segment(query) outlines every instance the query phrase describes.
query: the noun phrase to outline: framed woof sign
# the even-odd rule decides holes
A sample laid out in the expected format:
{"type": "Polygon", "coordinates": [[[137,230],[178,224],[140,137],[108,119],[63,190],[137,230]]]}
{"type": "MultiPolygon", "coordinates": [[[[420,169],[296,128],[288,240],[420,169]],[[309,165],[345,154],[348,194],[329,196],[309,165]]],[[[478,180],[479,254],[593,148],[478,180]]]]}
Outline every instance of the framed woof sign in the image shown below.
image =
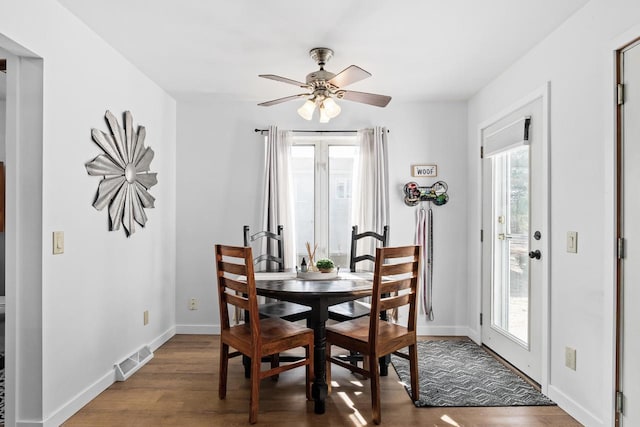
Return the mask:
{"type": "Polygon", "coordinates": [[[412,177],[437,177],[437,165],[432,164],[430,165],[412,165],[412,177]]]}

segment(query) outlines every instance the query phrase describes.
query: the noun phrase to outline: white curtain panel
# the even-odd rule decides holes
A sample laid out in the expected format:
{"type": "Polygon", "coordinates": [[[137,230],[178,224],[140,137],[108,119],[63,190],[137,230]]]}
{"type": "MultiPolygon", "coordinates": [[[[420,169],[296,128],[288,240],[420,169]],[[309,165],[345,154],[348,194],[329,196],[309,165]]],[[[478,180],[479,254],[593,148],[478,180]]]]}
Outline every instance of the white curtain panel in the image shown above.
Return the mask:
{"type": "MultiPolygon", "coordinates": [[[[291,132],[278,130],[277,126],[269,126],[267,138],[265,157],[265,169],[263,211],[263,230],[268,230],[276,233],[278,225],[283,225],[284,243],[284,254],[285,268],[292,268],[295,264],[295,232],[292,193],[292,181],[290,169],[290,152],[292,143],[291,132]]],[[[275,254],[275,245],[270,251],[275,254]]]]}
{"type": "MultiPolygon", "coordinates": [[[[382,233],[384,225],[389,225],[389,196],[388,173],[388,156],[387,129],[383,127],[376,127],[372,129],[359,130],[357,134],[360,147],[360,152],[355,180],[353,204],[353,224],[358,226],[359,232],[370,231],[382,233]]],[[[365,253],[375,254],[375,244],[374,239],[366,239],[371,240],[370,245],[364,244],[358,246],[358,254],[365,253]]],[[[362,269],[372,269],[372,265],[366,266],[362,269]]]]}

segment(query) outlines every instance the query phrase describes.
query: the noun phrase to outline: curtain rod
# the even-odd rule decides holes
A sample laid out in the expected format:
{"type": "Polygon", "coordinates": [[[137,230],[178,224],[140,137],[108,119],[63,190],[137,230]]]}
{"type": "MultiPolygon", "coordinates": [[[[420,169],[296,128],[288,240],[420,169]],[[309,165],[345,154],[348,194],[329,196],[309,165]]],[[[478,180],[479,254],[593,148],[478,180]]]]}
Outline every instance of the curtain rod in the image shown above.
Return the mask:
{"type": "MultiPolygon", "coordinates": [[[[300,133],[355,133],[358,131],[356,130],[291,130],[291,132],[300,133]]],[[[254,132],[258,133],[259,132],[261,133],[268,132],[268,129],[260,129],[256,128],[255,127],[254,132]]],[[[391,131],[387,129],[387,134],[391,131]]]]}

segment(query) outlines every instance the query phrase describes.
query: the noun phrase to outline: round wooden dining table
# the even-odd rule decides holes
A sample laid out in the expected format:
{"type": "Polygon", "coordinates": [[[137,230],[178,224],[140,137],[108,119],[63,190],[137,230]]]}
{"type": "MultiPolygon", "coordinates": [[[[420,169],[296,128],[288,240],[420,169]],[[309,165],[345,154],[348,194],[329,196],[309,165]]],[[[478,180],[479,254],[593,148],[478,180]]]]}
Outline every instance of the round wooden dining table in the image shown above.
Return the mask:
{"type": "Polygon", "coordinates": [[[296,278],[283,278],[271,279],[264,276],[256,277],[256,287],[258,295],[305,305],[311,308],[311,313],[307,320],[308,327],[314,330],[314,369],[315,377],[312,386],[312,396],[315,402],[315,413],[321,414],[325,413],[325,402],[328,391],[326,380],[326,323],[329,313],[328,309],[332,305],[372,295],[372,285],[371,274],[364,276],[358,276],[358,273],[346,273],[327,280],[304,280],[296,278]]]}

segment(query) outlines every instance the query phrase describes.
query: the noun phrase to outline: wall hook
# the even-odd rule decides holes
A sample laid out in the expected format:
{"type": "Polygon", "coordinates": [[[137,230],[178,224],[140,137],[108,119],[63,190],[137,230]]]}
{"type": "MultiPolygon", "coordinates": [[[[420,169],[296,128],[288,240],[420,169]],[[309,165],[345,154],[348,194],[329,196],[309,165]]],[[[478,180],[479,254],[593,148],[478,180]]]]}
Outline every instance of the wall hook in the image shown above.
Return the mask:
{"type": "Polygon", "coordinates": [[[447,193],[448,187],[445,181],[438,181],[430,186],[418,186],[418,184],[414,182],[410,182],[404,185],[404,201],[407,206],[415,206],[419,203],[424,201],[433,202],[436,206],[440,206],[446,204],[450,198],[447,193]]]}

